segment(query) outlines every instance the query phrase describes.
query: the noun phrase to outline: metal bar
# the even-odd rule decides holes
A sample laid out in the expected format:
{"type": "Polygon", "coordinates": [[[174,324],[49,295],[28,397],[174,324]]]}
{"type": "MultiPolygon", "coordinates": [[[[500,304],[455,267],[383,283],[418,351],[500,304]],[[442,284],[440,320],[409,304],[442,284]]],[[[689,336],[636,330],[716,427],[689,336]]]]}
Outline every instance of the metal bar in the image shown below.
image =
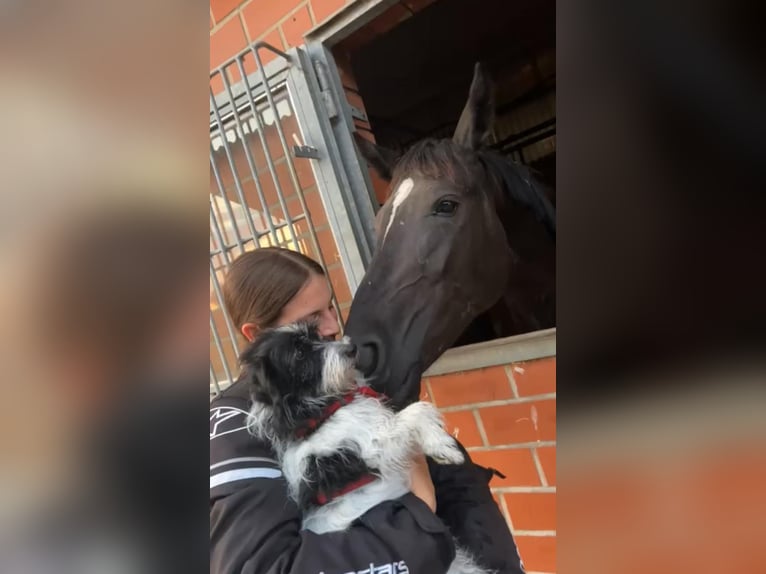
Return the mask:
{"type": "MultiPolygon", "coordinates": [[[[297,241],[297,235],[294,228],[294,222],[289,212],[287,205],[268,146],[265,136],[265,128],[252,96],[252,92],[246,90],[251,105],[253,110],[253,114],[256,121],[259,139],[263,148],[264,154],[271,177],[274,184],[280,206],[283,212],[284,218],[288,225],[291,236],[293,241],[297,241]]],[[[281,127],[278,110],[272,96],[271,91],[266,81],[265,75],[262,74],[262,79],[269,108],[274,115],[274,121],[279,134],[281,132],[281,127]]],[[[259,70],[263,70],[262,64],[256,52],[256,61],[259,70]]],[[[313,228],[309,221],[309,229],[313,228]]],[[[268,216],[271,218],[271,214],[269,210],[268,216]]],[[[290,153],[286,151],[286,157],[290,153]]],[[[269,206],[265,206],[267,212],[269,206]]]]}
{"type": "Polygon", "coordinates": [[[215,394],[216,396],[220,394],[221,393],[221,389],[214,371],[213,366],[211,361],[209,366],[210,372],[210,377],[211,383],[215,389],[215,394]]]}
{"type": "MultiPolygon", "coordinates": [[[[263,65],[258,50],[262,47],[278,53],[280,52],[264,42],[256,42],[251,47],[258,69],[262,71],[262,80],[264,84],[267,100],[274,113],[275,126],[284,154],[290,177],[302,210],[307,220],[310,239],[319,260],[320,265],[326,270],[328,266],[319,245],[318,238],[306,204],[305,200],[290,153],[274,100],[263,71],[263,65]]],[[[345,329],[344,324],[337,300],[330,284],[330,289],[333,294],[332,301],[341,330],[345,329]]],[[[267,161],[270,161],[270,155],[264,143],[264,149],[267,161]]],[[[282,200],[281,189],[275,180],[278,194],[282,200]]],[[[293,238],[297,245],[297,237],[293,232],[293,238]]],[[[284,206],[285,216],[290,216],[284,206]]],[[[329,271],[327,279],[329,285],[329,271]]]]}
{"type": "MultiPolygon", "coordinates": [[[[226,267],[228,267],[230,263],[227,245],[223,238],[220,227],[213,208],[213,197],[211,194],[210,199],[210,211],[211,229],[214,233],[218,247],[218,251],[222,254],[222,258],[226,267]]],[[[215,254],[212,251],[211,256],[215,254]]]]}
{"type": "Polygon", "coordinates": [[[511,135],[496,143],[491,146],[493,148],[502,148],[518,140],[522,140],[544,129],[556,124],[556,118],[553,117],[536,125],[511,135]]]}
{"type": "Polygon", "coordinates": [[[307,67],[314,61],[314,68],[323,69],[331,91],[336,96],[338,116],[332,121],[322,111],[314,91],[316,86],[309,73],[301,77],[293,71],[288,77],[295,85],[295,100],[305,118],[306,136],[316,141],[326,141],[323,159],[311,164],[316,168],[319,184],[325,183],[324,192],[330,212],[329,220],[339,246],[341,257],[351,293],[355,293],[356,288],[372,258],[375,243],[374,222],[378,204],[367,167],[358,154],[352,134],[357,128],[350,111],[333,55],[324,46],[308,43],[306,54],[297,52],[302,66],[307,67]]]}
{"type": "MultiPolygon", "coordinates": [[[[243,243],[236,217],[234,214],[230,201],[227,195],[220,176],[215,160],[214,153],[211,142],[210,149],[210,161],[216,183],[229,215],[232,225],[236,243],[240,248],[242,252],[244,252],[243,243]]],[[[237,179],[235,175],[235,181],[237,179]]]]}
{"type": "Polygon", "coordinates": [[[525,148],[527,148],[548,138],[556,135],[556,129],[554,128],[540,133],[516,144],[512,146],[503,148],[501,151],[511,153],[515,151],[519,151],[525,148]]]}
{"type": "MultiPolygon", "coordinates": [[[[223,75],[226,68],[227,68],[246,52],[246,50],[226,60],[213,69],[211,76],[217,73],[223,75]]],[[[262,44],[263,47],[284,58],[287,62],[291,62],[290,55],[262,41],[260,41],[256,44],[262,44]]],[[[246,78],[246,75],[241,77],[246,78]]]]}
{"type": "MultiPolygon", "coordinates": [[[[229,125],[235,110],[232,110],[226,94],[222,92],[216,96],[216,102],[225,127],[229,125]]],[[[244,86],[239,88],[240,94],[236,93],[237,88],[242,82],[232,85],[236,105],[235,112],[240,113],[245,111],[251,109],[244,86]]],[[[257,106],[262,106],[266,101],[265,93],[253,97],[257,106]]],[[[272,89],[277,89],[285,84],[285,79],[280,79],[273,85],[272,89]]],[[[261,84],[259,80],[254,87],[249,81],[247,85],[251,91],[255,92],[261,84]]],[[[216,127],[213,111],[209,113],[211,117],[210,123],[211,131],[216,127]]],[[[288,73],[285,67],[280,73],[269,76],[270,79],[275,77],[284,76],[288,73]]],[[[276,61],[266,65],[268,66],[277,62],[276,61]]]]}
{"type": "MultiPolygon", "coordinates": [[[[236,127],[239,131],[241,135],[240,140],[245,153],[246,158],[261,206],[265,212],[268,208],[252,154],[247,142],[245,131],[240,120],[239,113],[235,110],[233,115],[236,127]]],[[[233,107],[234,102],[230,82],[224,74],[223,78],[225,90],[233,107]]],[[[275,242],[277,241],[277,237],[271,217],[266,217],[266,222],[269,229],[275,242]]],[[[236,61],[241,75],[245,78],[245,71],[241,59],[237,57],[236,61]]],[[[249,208],[246,208],[247,217],[252,220],[249,208]]],[[[252,113],[257,116],[258,110],[252,107],[252,113]]],[[[246,85],[247,92],[250,93],[249,89],[246,85]]],[[[257,235],[254,231],[253,236],[257,235]]]]}
{"type": "Polygon", "coordinates": [[[341,8],[322,22],[307,32],[304,36],[307,42],[322,42],[329,46],[336,44],[371,21],[400,0],[357,0],[354,2],[346,3],[345,7],[341,8]]]}
{"type": "MultiPolygon", "coordinates": [[[[218,110],[214,108],[214,113],[219,130],[221,133],[221,139],[232,173],[238,198],[243,209],[248,209],[244,194],[234,160],[229,147],[229,143],[225,135],[222,122],[218,110]]],[[[252,237],[256,237],[256,231],[251,217],[245,217],[246,221],[251,232],[252,237]]],[[[212,86],[209,90],[211,104],[215,104],[212,86]]]]}
{"type": "Polygon", "coordinates": [[[221,340],[216,327],[211,309],[210,316],[210,325],[211,333],[213,336],[214,342],[220,356],[223,368],[228,381],[232,382],[233,378],[224,352],[221,340]]]}
{"type": "Polygon", "coordinates": [[[236,332],[224,304],[224,300],[220,284],[211,260],[210,265],[210,269],[213,286],[219,308],[224,318],[224,320],[235,356],[238,356],[240,351],[237,344],[236,332]]]}
{"type": "MultiPolygon", "coordinates": [[[[236,59],[241,57],[249,51],[249,48],[245,48],[236,55],[231,57],[222,64],[210,70],[210,77],[223,73],[236,59]]],[[[267,78],[270,80],[284,73],[285,67],[281,65],[280,61],[276,60],[267,66],[267,78]]],[[[242,84],[247,80],[248,84],[252,85],[251,81],[261,78],[259,74],[254,73],[247,76],[243,76],[241,80],[233,85],[236,99],[239,100],[242,94],[238,93],[242,89],[242,84]]],[[[220,104],[216,106],[220,109],[225,106],[220,104]]],[[[209,113],[212,117],[212,108],[209,113]]],[[[255,85],[259,82],[255,80],[255,85]]],[[[260,95],[258,99],[263,98],[260,95]]]]}
{"type": "MultiPolygon", "coordinates": [[[[264,41],[259,41],[252,44],[256,51],[261,48],[266,49],[281,57],[289,63],[292,63],[292,59],[290,55],[278,49],[264,41]]],[[[256,57],[256,62],[259,69],[263,70],[263,66],[261,65],[258,57],[256,57]]],[[[266,85],[265,81],[263,85],[266,85]]]]}
{"type": "MultiPolygon", "coordinates": [[[[262,71],[262,79],[266,89],[265,93],[268,101],[275,115],[275,125],[277,132],[284,154],[291,180],[299,200],[303,212],[307,217],[309,233],[312,241],[312,244],[318,256],[320,263],[326,270],[327,266],[320,248],[317,236],[307,208],[305,202],[295,169],[291,159],[290,152],[287,144],[273,97],[268,87],[265,76],[262,71]]],[[[263,71],[263,67],[261,59],[257,49],[264,48],[273,49],[267,44],[263,42],[255,42],[251,47],[258,69],[263,71]]],[[[269,154],[267,148],[265,148],[267,159],[269,159],[269,154]]]]}
{"type": "MultiPolygon", "coordinates": [[[[215,196],[211,193],[210,197],[211,199],[211,204],[213,207],[213,211],[218,222],[222,222],[223,220],[222,214],[218,202],[213,200],[215,196]]],[[[222,237],[224,238],[225,244],[229,244],[229,238],[228,236],[229,234],[224,226],[221,230],[222,232],[222,237]]]]}
{"type": "MultiPolygon", "coordinates": [[[[275,231],[280,232],[288,228],[288,223],[275,225],[275,231]]],[[[270,235],[270,231],[265,231],[263,232],[259,232],[255,242],[257,247],[257,240],[270,235]]],[[[227,244],[223,247],[226,252],[230,251],[239,245],[234,244],[227,244]]],[[[306,219],[303,213],[294,218],[293,222],[295,223],[306,219]]],[[[210,252],[210,256],[223,254],[222,249],[215,249],[210,252]]],[[[243,245],[253,242],[253,238],[248,238],[243,240],[243,245]]],[[[285,242],[280,240],[276,243],[283,243],[285,242]]],[[[299,235],[296,237],[300,238],[303,237],[299,235]]]]}

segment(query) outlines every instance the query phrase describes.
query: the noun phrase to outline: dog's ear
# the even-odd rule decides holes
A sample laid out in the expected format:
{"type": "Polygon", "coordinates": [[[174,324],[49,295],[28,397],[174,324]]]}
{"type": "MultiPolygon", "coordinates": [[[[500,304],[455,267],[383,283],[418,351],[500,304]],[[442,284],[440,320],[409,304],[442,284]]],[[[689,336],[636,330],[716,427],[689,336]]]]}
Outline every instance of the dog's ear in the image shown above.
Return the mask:
{"type": "Polygon", "coordinates": [[[243,352],[240,357],[240,363],[243,367],[241,379],[247,384],[255,401],[271,406],[273,402],[266,374],[266,359],[257,341],[243,352]]]}
{"type": "Polygon", "coordinates": [[[270,387],[266,375],[264,360],[259,358],[253,364],[248,366],[246,373],[252,394],[254,400],[263,404],[270,406],[274,404],[270,387]]]}

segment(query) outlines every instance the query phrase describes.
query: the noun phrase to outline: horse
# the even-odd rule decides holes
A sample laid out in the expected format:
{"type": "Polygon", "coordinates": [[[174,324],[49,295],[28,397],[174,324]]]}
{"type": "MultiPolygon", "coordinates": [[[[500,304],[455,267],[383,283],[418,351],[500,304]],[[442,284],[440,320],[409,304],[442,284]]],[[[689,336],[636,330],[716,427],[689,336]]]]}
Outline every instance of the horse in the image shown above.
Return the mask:
{"type": "Polygon", "coordinates": [[[358,366],[374,389],[385,393],[397,409],[419,399],[421,375],[444,351],[454,345],[555,327],[555,211],[547,190],[529,169],[501,155],[485,146],[494,118],[494,86],[483,63],[477,62],[469,93],[452,138],[421,140],[402,153],[379,146],[353,133],[362,158],[389,184],[389,195],[375,217],[376,244],[372,260],[353,298],[345,330],[358,347],[358,366]]]}

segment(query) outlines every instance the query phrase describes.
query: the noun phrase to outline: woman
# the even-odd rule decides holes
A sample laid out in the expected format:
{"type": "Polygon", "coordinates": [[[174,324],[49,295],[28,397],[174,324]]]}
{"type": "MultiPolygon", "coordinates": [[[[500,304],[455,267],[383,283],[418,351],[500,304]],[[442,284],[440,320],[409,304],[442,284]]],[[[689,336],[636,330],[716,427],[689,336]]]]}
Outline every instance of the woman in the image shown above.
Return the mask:
{"type": "MultiPolygon", "coordinates": [[[[435,488],[425,458],[417,459],[412,475],[412,492],[397,500],[383,503],[372,509],[346,532],[320,535],[300,530],[301,518],[298,508],[287,496],[286,487],[269,445],[260,443],[247,433],[244,420],[250,405],[247,388],[237,381],[211,402],[210,450],[211,454],[211,574],[253,573],[332,574],[363,573],[368,574],[445,573],[454,557],[454,544],[447,525],[463,519],[460,503],[446,508],[447,524],[436,514],[436,499],[440,494],[435,488]]],[[[242,255],[231,265],[223,286],[225,306],[239,332],[251,342],[261,329],[287,324],[301,319],[314,319],[323,337],[335,338],[340,329],[331,302],[331,292],[323,268],[305,255],[285,249],[263,248],[242,255]]],[[[432,463],[431,470],[451,497],[468,494],[477,477],[495,511],[496,507],[489,494],[487,474],[474,465],[457,467],[458,472],[452,473],[445,467],[436,468],[432,463]]],[[[468,547],[481,554],[492,553],[486,542],[498,539],[480,532],[476,543],[467,539],[468,547]]],[[[495,559],[489,566],[500,567],[502,572],[522,572],[520,564],[509,568],[495,559]]],[[[482,524],[492,528],[493,515],[482,524]]],[[[470,519],[475,520],[476,504],[470,501],[474,514],[470,519]]],[[[515,545],[509,540],[516,562],[515,545]]]]}

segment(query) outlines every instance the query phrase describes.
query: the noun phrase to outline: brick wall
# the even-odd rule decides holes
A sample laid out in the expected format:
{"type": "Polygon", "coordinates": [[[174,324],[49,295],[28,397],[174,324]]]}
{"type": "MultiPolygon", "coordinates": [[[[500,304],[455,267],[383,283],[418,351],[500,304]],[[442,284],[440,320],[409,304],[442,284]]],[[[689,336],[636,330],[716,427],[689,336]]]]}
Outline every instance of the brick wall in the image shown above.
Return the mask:
{"type": "MultiPolygon", "coordinates": [[[[493,477],[491,486],[497,502],[513,531],[528,572],[554,573],[556,533],[555,505],[556,487],[556,393],[555,357],[423,379],[424,399],[432,400],[444,414],[450,430],[466,447],[476,462],[499,470],[506,478],[493,477]]],[[[212,69],[258,40],[264,40],[278,48],[284,49],[302,44],[304,33],[350,1],[343,0],[252,0],[245,2],[211,0],[210,29],[211,36],[210,63],[212,69]]],[[[296,160],[295,164],[312,219],[320,236],[320,247],[327,262],[333,288],[345,316],[351,297],[310,169],[305,160],[296,160]]],[[[333,50],[349,103],[363,110],[365,104],[355,91],[357,87],[347,64],[348,50],[384,31],[428,4],[431,0],[411,1],[394,5],[388,13],[333,50]]],[[[234,160],[249,205],[253,210],[260,207],[241,145],[236,142],[234,160]]],[[[284,171],[281,148],[272,142],[275,135],[266,130],[267,146],[271,151],[278,171],[284,171]]],[[[300,213],[292,185],[285,180],[279,177],[288,200],[288,208],[294,216],[300,213]]],[[[232,174],[224,157],[217,161],[228,194],[234,195],[232,174]]],[[[280,212],[267,178],[263,177],[268,210],[278,217],[280,212]]],[[[256,138],[247,138],[261,175],[263,152],[256,138]]],[[[380,202],[384,201],[388,186],[370,171],[380,202]]],[[[211,84],[216,94],[224,89],[221,79],[212,79],[211,84]]],[[[295,117],[285,117],[282,121],[288,136],[295,117]]],[[[246,73],[256,71],[253,58],[245,58],[246,73]]],[[[214,313],[221,335],[226,333],[220,313],[214,313]]],[[[231,82],[240,80],[237,70],[228,69],[231,82]]],[[[267,63],[274,56],[264,51],[261,55],[267,63]]],[[[303,241],[301,250],[316,257],[303,241]]],[[[362,128],[370,126],[357,120],[357,125],[362,128]]],[[[211,190],[217,186],[211,175],[211,190]]]]}
{"type": "MultiPolygon", "coordinates": [[[[282,50],[303,44],[303,34],[344,5],[346,0],[210,0],[210,67],[211,71],[258,40],[263,40],[282,50]]],[[[305,200],[308,213],[304,213],[298,199],[298,192],[290,179],[287,162],[274,125],[272,119],[262,116],[266,148],[275,168],[277,179],[284,194],[287,210],[292,218],[308,217],[313,225],[335,297],[344,321],[351,304],[351,295],[334,238],[318,191],[309,159],[293,158],[299,186],[305,200]]],[[[285,223],[284,215],[259,137],[248,129],[248,120],[243,118],[245,132],[244,143],[248,148],[255,167],[255,175],[251,169],[241,139],[231,129],[228,138],[234,167],[233,171],[219,139],[213,142],[213,155],[221,185],[235,208],[240,208],[235,173],[247,206],[251,211],[258,232],[267,229],[266,214],[270,215],[275,227],[285,223]],[[257,176],[265,201],[260,201],[255,182],[257,176]]],[[[277,243],[265,236],[258,242],[262,246],[273,244],[298,250],[317,260],[320,256],[313,248],[306,220],[298,220],[294,226],[297,235],[294,239],[285,229],[279,231],[277,243]]],[[[211,307],[215,324],[229,365],[236,365],[235,352],[215,296],[211,290],[211,307]]],[[[282,105],[279,120],[289,144],[293,134],[300,134],[293,110],[284,95],[275,94],[278,108],[282,105]]],[[[211,337],[211,353],[213,368],[219,380],[226,379],[221,358],[211,337]]],[[[232,85],[241,80],[237,65],[232,63],[223,70],[232,85]]],[[[211,86],[215,94],[225,93],[225,83],[220,74],[211,76],[211,86]]],[[[243,66],[247,75],[256,71],[255,61],[250,53],[244,57],[243,66]]],[[[210,189],[213,196],[220,196],[219,185],[211,168],[210,189]]],[[[277,56],[268,51],[260,51],[262,60],[266,65],[277,56]]],[[[244,221],[238,225],[243,238],[250,237],[251,233],[244,221]]],[[[257,247],[251,243],[246,245],[246,251],[257,247]]],[[[220,209],[226,218],[226,209],[220,209]]],[[[215,266],[220,269],[222,261],[215,266]]]]}
{"type": "Polygon", "coordinates": [[[476,463],[499,470],[506,478],[494,477],[491,482],[492,492],[512,530],[528,572],[556,573],[556,361],[553,357],[538,360],[432,377],[424,379],[422,399],[433,401],[444,415],[450,432],[460,440],[476,463]]]}
{"type": "MultiPolygon", "coordinates": [[[[244,1],[232,0],[210,0],[210,68],[214,68],[252,43],[261,40],[265,41],[280,49],[285,49],[303,44],[303,34],[352,0],[248,0],[244,1]]],[[[244,65],[248,74],[256,69],[254,60],[250,57],[244,65]]],[[[265,51],[263,55],[265,64],[274,57],[265,51]]],[[[214,89],[217,93],[221,88],[220,84],[214,82],[214,89]]],[[[238,75],[232,69],[233,81],[238,80],[238,75]]]]}

